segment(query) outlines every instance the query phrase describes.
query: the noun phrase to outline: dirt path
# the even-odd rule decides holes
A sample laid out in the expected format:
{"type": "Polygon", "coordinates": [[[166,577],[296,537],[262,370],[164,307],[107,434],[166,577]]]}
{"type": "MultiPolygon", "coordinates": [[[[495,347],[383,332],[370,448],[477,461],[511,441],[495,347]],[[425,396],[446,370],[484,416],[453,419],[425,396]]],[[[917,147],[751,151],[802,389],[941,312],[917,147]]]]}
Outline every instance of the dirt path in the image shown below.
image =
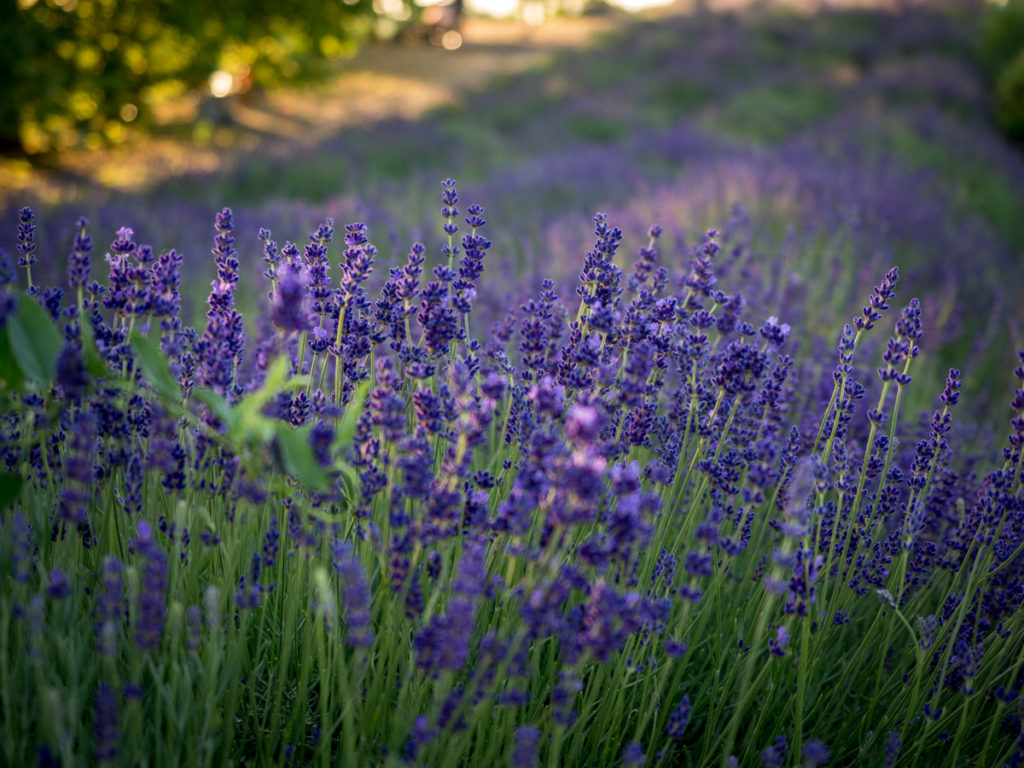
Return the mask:
{"type": "Polygon", "coordinates": [[[196,172],[214,172],[244,159],[246,153],[257,152],[285,156],[298,147],[319,142],[351,126],[392,118],[414,119],[430,109],[457,101],[468,91],[482,86],[495,76],[520,73],[545,63],[556,51],[592,45],[599,36],[627,23],[621,14],[552,19],[537,28],[522,23],[469,17],[463,27],[464,45],[454,52],[425,44],[374,43],[340,66],[338,74],[317,86],[283,89],[251,98],[219,101],[194,97],[177,104],[162,117],[167,126],[154,134],[131,131],[120,145],[91,150],[77,149],[65,152],[45,167],[21,158],[0,158],[0,204],[17,203],[28,197],[48,203],[64,202],[106,190],[140,191],[173,177],[196,172]]]}

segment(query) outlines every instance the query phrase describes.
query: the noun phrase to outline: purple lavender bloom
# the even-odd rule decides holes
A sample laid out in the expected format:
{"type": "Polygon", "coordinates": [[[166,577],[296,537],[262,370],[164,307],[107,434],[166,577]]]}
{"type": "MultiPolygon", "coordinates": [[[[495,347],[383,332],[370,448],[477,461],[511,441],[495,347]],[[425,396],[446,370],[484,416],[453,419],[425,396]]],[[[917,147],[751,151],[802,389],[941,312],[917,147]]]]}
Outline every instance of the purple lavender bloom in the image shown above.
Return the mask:
{"type": "Polygon", "coordinates": [[[769,648],[772,655],[777,656],[784,656],[787,652],[788,646],[790,639],[790,634],[786,625],[780,625],[776,630],[775,637],[769,638],[769,648]]]}
{"type": "Polygon", "coordinates": [[[82,358],[80,347],[76,344],[66,343],[58,356],[56,363],[56,382],[67,400],[73,402],[80,402],[87,391],[90,379],[82,358]]]}
{"type": "Polygon", "coordinates": [[[66,574],[61,570],[57,569],[53,569],[50,574],[49,581],[46,591],[48,597],[55,600],[64,598],[72,594],[73,590],[68,582],[66,574]]]}
{"type": "Polygon", "coordinates": [[[109,556],[103,561],[102,586],[97,603],[97,650],[102,656],[109,657],[115,655],[117,648],[117,638],[124,610],[123,601],[123,566],[115,557],[109,556]]]}
{"type": "Polygon", "coordinates": [[[286,333],[293,331],[301,332],[311,330],[309,296],[309,289],[305,270],[297,269],[290,265],[282,264],[276,272],[277,281],[276,288],[273,294],[271,308],[271,320],[274,325],[286,333]]]}
{"type": "Polygon", "coordinates": [[[15,292],[8,289],[14,282],[14,271],[8,253],[0,247],[0,329],[5,325],[6,317],[15,311],[17,304],[17,300],[15,292]]]}
{"type": "Polygon", "coordinates": [[[35,237],[36,228],[34,211],[28,207],[24,207],[19,210],[18,241],[16,249],[19,253],[18,266],[30,269],[37,260],[34,252],[36,248],[35,237]]]}
{"type": "Polygon", "coordinates": [[[958,402],[962,385],[959,369],[950,369],[947,378],[944,390],[940,397],[941,401],[945,406],[950,407],[955,406],[958,402]]]}
{"type": "Polygon", "coordinates": [[[691,711],[691,705],[688,695],[684,695],[671,714],[665,728],[666,735],[678,743],[682,741],[683,734],[689,722],[691,711]]]}
{"type": "Polygon", "coordinates": [[[889,308],[888,301],[895,296],[895,287],[899,277],[898,268],[894,266],[885,274],[881,283],[874,288],[867,304],[862,308],[861,313],[853,322],[854,327],[860,332],[869,330],[874,327],[875,322],[882,318],[882,313],[889,308]]]}
{"type": "Polygon", "coordinates": [[[277,243],[271,239],[271,231],[261,227],[258,231],[258,238],[263,244],[263,262],[267,265],[267,269],[263,272],[263,276],[271,280],[276,279],[278,266],[282,259],[282,254],[278,250],[277,243]]]}
{"type": "Polygon", "coordinates": [[[374,639],[371,614],[371,596],[362,566],[355,554],[350,543],[334,539],[331,545],[334,567],[342,583],[342,592],[346,610],[347,640],[352,647],[367,648],[372,644],[374,639]]]}
{"type": "Polygon", "coordinates": [[[87,234],[88,220],[83,217],[78,220],[76,224],[78,230],[75,236],[73,249],[68,260],[68,278],[69,284],[72,289],[84,288],[88,285],[90,276],[90,258],[93,245],[91,237],[87,234]]]}
{"type": "Polygon", "coordinates": [[[804,763],[804,768],[817,768],[827,763],[830,756],[827,746],[823,741],[815,739],[808,742],[803,746],[802,755],[804,763]]]}
{"type": "Polygon", "coordinates": [[[486,569],[484,561],[486,544],[472,541],[467,543],[452,588],[452,598],[448,605],[446,614],[433,617],[416,636],[417,665],[434,676],[445,670],[457,670],[463,667],[467,660],[476,617],[476,603],[486,582],[486,569]]]}
{"type": "Polygon", "coordinates": [[[138,520],[136,527],[138,537],[132,543],[133,547],[143,558],[143,582],[139,602],[139,614],[136,626],[136,644],[142,650],[155,650],[159,647],[166,612],[167,558],[163,551],[153,538],[152,527],[145,520],[138,520]]]}
{"type": "Polygon", "coordinates": [[[96,419],[91,410],[80,410],[73,426],[71,443],[65,459],[64,482],[61,492],[60,518],[81,528],[88,524],[88,504],[92,496],[92,486],[94,478],[92,452],[95,446],[96,419]]]}
{"type": "Polygon", "coordinates": [[[234,294],[238,278],[239,261],[234,246],[232,214],[230,208],[224,208],[216,217],[217,233],[213,252],[217,266],[217,279],[211,283],[211,291],[208,298],[207,326],[203,335],[196,345],[198,360],[197,374],[201,383],[214,389],[218,394],[227,395],[234,391],[237,368],[240,363],[244,345],[245,335],[243,319],[234,306],[235,301],[234,294]]]}
{"type": "MultiPolygon", "coordinates": [[[[177,317],[180,311],[180,299],[181,270],[183,262],[183,255],[172,249],[162,255],[154,261],[150,269],[149,280],[149,307],[150,313],[157,317],[166,318],[172,318],[177,317]]],[[[178,330],[169,323],[162,323],[163,331],[178,330]]]]}
{"type": "Polygon", "coordinates": [[[458,202],[458,196],[456,190],[456,183],[453,179],[447,178],[442,183],[442,208],[441,213],[447,220],[444,226],[444,231],[449,235],[454,235],[458,230],[458,225],[452,220],[460,214],[456,206],[458,202]]]}
{"type": "Polygon", "coordinates": [[[11,533],[11,543],[13,574],[15,582],[22,584],[27,584],[31,581],[32,573],[33,549],[31,534],[32,529],[24,513],[19,511],[12,516],[11,533]]]}
{"type": "Polygon", "coordinates": [[[510,765],[514,768],[534,768],[537,764],[537,751],[541,735],[540,730],[532,726],[521,726],[515,730],[514,741],[514,747],[510,765]]]}
{"type": "Polygon", "coordinates": [[[118,699],[116,689],[109,683],[104,681],[99,684],[93,699],[93,726],[96,742],[94,754],[95,759],[101,763],[113,762],[117,757],[120,738],[119,724],[118,699]]]}
{"type": "Polygon", "coordinates": [[[902,742],[898,731],[891,731],[885,743],[884,760],[884,764],[886,768],[893,768],[899,755],[902,742]]]}
{"type": "Polygon", "coordinates": [[[201,643],[202,623],[202,612],[198,605],[190,605],[186,610],[187,638],[187,642],[186,646],[189,651],[198,651],[201,643]]]}
{"type": "Polygon", "coordinates": [[[785,735],[779,735],[776,739],[775,744],[763,750],[761,754],[761,764],[763,768],[783,768],[786,763],[786,759],[788,755],[788,744],[785,735]]]}
{"type": "Polygon", "coordinates": [[[620,759],[621,765],[625,768],[639,768],[645,765],[647,760],[642,743],[631,741],[626,745],[621,754],[620,759]]]}

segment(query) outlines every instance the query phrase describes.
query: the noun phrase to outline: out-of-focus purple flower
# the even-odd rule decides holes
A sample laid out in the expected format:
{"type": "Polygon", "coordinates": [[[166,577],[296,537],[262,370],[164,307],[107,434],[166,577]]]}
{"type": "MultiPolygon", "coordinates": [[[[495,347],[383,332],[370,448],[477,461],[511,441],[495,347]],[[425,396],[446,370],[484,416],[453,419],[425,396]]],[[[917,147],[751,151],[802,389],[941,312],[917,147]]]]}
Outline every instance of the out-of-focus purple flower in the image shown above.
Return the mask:
{"type": "Polygon", "coordinates": [[[115,655],[117,648],[117,640],[124,610],[123,601],[123,566],[115,557],[109,556],[103,561],[102,584],[97,603],[97,650],[102,656],[109,657],[115,655]]]}
{"type": "Polygon", "coordinates": [[[93,699],[93,726],[96,742],[94,757],[98,762],[103,763],[113,762],[117,757],[120,738],[117,690],[109,683],[104,681],[99,684],[93,699]]]}
{"type": "Polygon", "coordinates": [[[198,651],[200,647],[202,628],[202,612],[198,605],[190,605],[186,610],[187,638],[187,644],[186,646],[189,651],[198,651]]]}
{"type": "Polygon", "coordinates": [[[817,768],[827,763],[830,756],[827,746],[823,741],[815,739],[808,742],[803,746],[802,755],[804,768],[817,768]]]}
{"type": "Polygon", "coordinates": [[[685,730],[689,722],[691,711],[691,705],[688,695],[684,695],[671,714],[665,728],[665,732],[667,736],[677,742],[681,742],[685,730]]]}
{"type": "Polygon", "coordinates": [[[537,764],[537,750],[541,735],[539,729],[532,726],[521,726],[515,730],[514,739],[514,746],[511,761],[512,768],[534,768],[537,764]]]}
{"type": "Polygon", "coordinates": [[[92,498],[93,473],[93,451],[95,447],[96,420],[92,410],[79,410],[72,428],[71,443],[65,458],[64,483],[61,490],[60,515],[61,519],[81,527],[88,524],[88,503],[92,498]]]}
{"type": "Polygon", "coordinates": [[[31,581],[32,573],[33,548],[31,534],[32,529],[24,513],[19,511],[13,515],[10,529],[11,537],[13,576],[16,583],[27,584],[31,581]]]}
{"type": "Polygon", "coordinates": [[[47,596],[52,599],[61,599],[71,595],[73,591],[68,581],[65,573],[59,569],[53,569],[50,574],[49,579],[49,583],[46,589],[47,596]]]}
{"type": "Polygon", "coordinates": [[[5,250],[0,247],[0,329],[5,325],[6,317],[15,311],[17,304],[16,293],[8,288],[14,283],[14,272],[9,256],[5,250]]]}
{"type": "Polygon", "coordinates": [[[425,715],[420,714],[415,720],[404,749],[404,756],[410,760],[414,760],[422,748],[428,745],[437,735],[437,729],[431,725],[429,718],[425,715]]]}
{"type": "Polygon", "coordinates": [[[0,288],[7,288],[15,283],[15,271],[9,255],[6,250],[0,247],[0,288]]]}
{"type": "Polygon", "coordinates": [[[772,655],[777,656],[782,656],[787,653],[790,636],[788,628],[784,625],[778,626],[774,637],[769,638],[769,648],[772,655]]]}
{"type": "Polygon", "coordinates": [[[884,752],[884,764],[886,768],[893,768],[899,755],[902,742],[900,734],[896,731],[891,731],[886,741],[884,752]]]}
{"type": "Polygon", "coordinates": [[[68,342],[64,345],[56,361],[56,382],[67,400],[73,402],[80,402],[89,385],[89,375],[84,364],[80,348],[77,344],[68,342]]]}
{"type": "Polygon", "coordinates": [[[645,765],[647,761],[646,755],[642,744],[635,741],[631,741],[626,745],[621,754],[620,760],[621,764],[625,768],[639,768],[645,765]]]}
{"type": "Polygon", "coordinates": [[[163,551],[153,537],[152,527],[145,520],[138,520],[136,527],[138,536],[132,543],[134,548],[143,558],[142,587],[139,599],[139,613],[136,625],[136,644],[142,650],[155,650],[159,647],[166,612],[167,558],[163,551]]]}
{"type": "Polygon", "coordinates": [[[311,330],[308,284],[304,270],[298,270],[287,264],[282,264],[276,272],[277,282],[271,305],[271,320],[274,325],[286,333],[293,331],[301,332],[311,330]]]}
{"type": "Polygon", "coordinates": [[[367,648],[373,643],[373,633],[371,615],[371,596],[362,566],[355,554],[350,543],[335,539],[331,545],[334,567],[342,584],[342,592],[346,611],[347,641],[352,647],[367,648]]]}
{"type": "Polygon", "coordinates": [[[761,754],[761,764],[763,768],[784,768],[788,754],[788,744],[785,735],[779,735],[776,739],[775,744],[764,749],[761,754]]]}
{"type": "Polygon", "coordinates": [[[486,582],[486,568],[484,562],[486,544],[470,541],[465,547],[452,588],[452,598],[444,615],[433,617],[416,636],[416,664],[433,675],[445,670],[459,670],[466,662],[476,616],[476,602],[486,582]]]}

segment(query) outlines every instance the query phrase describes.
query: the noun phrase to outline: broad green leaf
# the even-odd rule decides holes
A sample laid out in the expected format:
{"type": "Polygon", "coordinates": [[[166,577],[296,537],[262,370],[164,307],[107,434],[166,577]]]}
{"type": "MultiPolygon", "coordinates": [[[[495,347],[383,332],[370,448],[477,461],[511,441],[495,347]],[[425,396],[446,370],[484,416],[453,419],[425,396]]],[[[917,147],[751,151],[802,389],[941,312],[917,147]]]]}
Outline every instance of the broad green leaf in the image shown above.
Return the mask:
{"type": "Polygon", "coordinates": [[[370,381],[365,379],[354,390],[340,422],[334,444],[335,448],[342,448],[351,444],[357,426],[358,420],[364,409],[365,402],[369,393],[370,381]]]}
{"type": "Polygon", "coordinates": [[[17,475],[7,474],[0,474],[0,510],[13,503],[19,496],[23,482],[23,478],[17,475]]]}
{"type": "Polygon", "coordinates": [[[181,390],[169,367],[165,356],[156,342],[136,332],[132,335],[131,345],[144,376],[157,393],[167,400],[176,403],[180,403],[182,399],[181,390]]]}
{"type": "Polygon", "coordinates": [[[236,415],[233,410],[224,397],[210,390],[197,388],[192,391],[191,398],[207,406],[213,414],[225,424],[230,430],[235,422],[236,415]]]}
{"type": "Polygon", "coordinates": [[[327,476],[317,461],[309,440],[309,428],[294,429],[286,424],[278,422],[275,426],[278,446],[280,450],[285,469],[292,475],[307,485],[320,492],[326,492],[329,486],[327,476]]]}
{"type": "Polygon", "coordinates": [[[25,377],[29,378],[41,385],[48,386],[54,382],[56,367],[56,361],[63,345],[61,335],[46,309],[31,297],[20,297],[18,311],[8,316],[6,321],[7,335],[12,353],[25,377]]]}
{"type": "Polygon", "coordinates": [[[86,317],[81,319],[80,323],[83,358],[86,369],[94,378],[106,378],[110,372],[107,364],[96,345],[91,318],[86,317]]]}
{"type": "Polygon", "coordinates": [[[0,331],[0,393],[20,390],[24,379],[21,369],[15,360],[7,333],[0,331]]]}
{"type": "Polygon", "coordinates": [[[282,390],[287,391],[305,389],[309,386],[310,376],[308,373],[303,375],[295,375],[288,379],[283,385],[282,390]]]}
{"type": "Polygon", "coordinates": [[[265,443],[273,437],[273,422],[262,414],[264,408],[283,388],[288,381],[288,375],[290,364],[286,357],[280,355],[268,369],[262,387],[250,393],[235,406],[235,419],[231,429],[232,437],[238,441],[253,437],[265,443]]]}

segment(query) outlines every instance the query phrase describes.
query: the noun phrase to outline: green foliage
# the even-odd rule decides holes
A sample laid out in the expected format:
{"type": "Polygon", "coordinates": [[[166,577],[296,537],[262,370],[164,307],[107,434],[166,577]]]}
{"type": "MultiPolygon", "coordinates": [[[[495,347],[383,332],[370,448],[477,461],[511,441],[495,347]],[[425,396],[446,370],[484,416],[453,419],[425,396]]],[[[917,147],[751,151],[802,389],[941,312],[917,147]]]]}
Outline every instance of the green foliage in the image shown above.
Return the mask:
{"type": "Polygon", "coordinates": [[[17,363],[23,376],[43,386],[49,386],[54,380],[57,357],[60,351],[61,343],[59,333],[44,308],[31,298],[22,297],[19,302],[19,310],[7,319],[7,339],[14,359],[17,363]]]}
{"type": "Polygon", "coordinates": [[[1016,56],[1001,72],[996,84],[995,99],[996,119],[1002,131],[1013,140],[1024,141],[1024,47],[1021,47],[1016,56]]]}
{"type": "Polygon", "coordinates": [[[980,47],[980,56],[982,63],[991,78],[995,78],[1014,60],[1024,43],[1024,0],[1007,0],[1003,3],[988,3],[983,20],[980,47]]]}
{"type": "Polygon", "coordinates": [[[246,83],[266,84],[316,73],[318,64],[351,51],[355,41],[368,30],[368,4],[363,0],[357,2],[301,0],[286,7],[271,0],[227,0],[213,4],[182,1],[153,3],[146,0],[81,0],[72,3],[53,0],[4,0],[0,18],[0,34],[6,42],[0,50],[0,69],[6,74],[0,87],[0,142],[21,144],[29,153],[58,149],[74,144],[84,130],[115,139],[120,134],[120,120],[145,119],[152,103],[204,85],[215,70],[222,69],[246,83]]]}
{"type": "Polygon", "coordinates": [[[838,101],[834,93],[821,86],[808,84],[807,85],[767,86],[752,88],[741,93],[726,104],[722,111],[712,119],[713,126],[737,138],[768,142],[781,142],[795,132],[825,118],[837,108],[838,101]]]}

